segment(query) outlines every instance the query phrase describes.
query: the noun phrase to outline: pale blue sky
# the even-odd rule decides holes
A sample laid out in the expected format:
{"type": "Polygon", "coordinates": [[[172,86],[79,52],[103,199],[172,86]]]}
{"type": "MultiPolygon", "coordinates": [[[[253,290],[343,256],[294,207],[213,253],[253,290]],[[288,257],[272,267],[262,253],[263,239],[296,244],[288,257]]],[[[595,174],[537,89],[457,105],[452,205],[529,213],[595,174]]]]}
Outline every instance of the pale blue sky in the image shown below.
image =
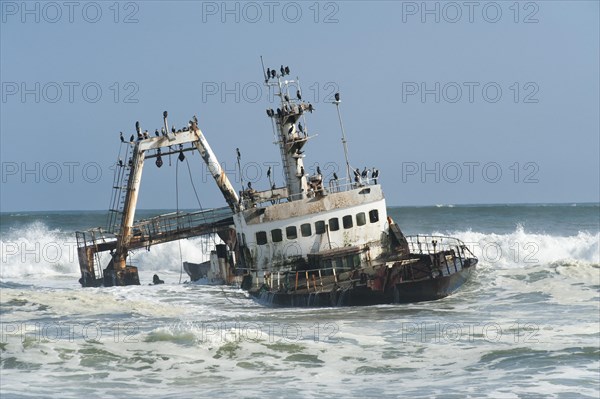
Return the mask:
{"type": "MultiPolygon", "coordinates": [[[[27,2],[28,13],[20,2],[1,1],[1,137],[2,187],[0,195],[2,211],[33,210],[108,209],[112,182],[111,164],[115,162],[119,148],[119,131],[130,137],[136,120],[152,133],[161,123],[163,110],[169,110],[170,122],[181,127],[195,114],[216,155],[229,171],[235,187],[241,186],[235,170],[235,147],[241,148],[244,169],[256,188],[267,188],[266,165],[280,162],[265,109],[272,106],[263,86],[259,55],[263,55],[267,67],[289,65],[293,77],[300,76],[305,98],[313,102],[317,110],[307,124],[312,133],[319,135],[306,147],[308,170],[316,165],[344,164],[336,108],[326,101],[339,88],[351,162],[355,167],[375,166],[381,170],[381,180],[389,205],[560,202],[599,202],[599,5],[598,1],[474,2],[471,9],[462,2],[426,2],[431,13],[423,13],[423,2],[359,1],[313,2],[224,2],[158,1],[120,2],[117,9],[114,2],[75,2],[71,9],[62,2],[27,2]],[[257,164],[263,168],[262,177],[256,178],[257,164]],[[103,92],[94,103],[98,87],[103,92]]],[[[175,158],[172,167],[157,168],[151,163],[146,164],[139,207],[145,208],[175,208],[175,158]]],[[[188,157],[204,208],[226,205],[197,155],[188,157]]],[[[179,164],[180,208],[195,208],[197,203],[191,190],[186,163],[179,164]]],[[[281,169],[276,166],[276,181],[281,184],[281,169]]]]}

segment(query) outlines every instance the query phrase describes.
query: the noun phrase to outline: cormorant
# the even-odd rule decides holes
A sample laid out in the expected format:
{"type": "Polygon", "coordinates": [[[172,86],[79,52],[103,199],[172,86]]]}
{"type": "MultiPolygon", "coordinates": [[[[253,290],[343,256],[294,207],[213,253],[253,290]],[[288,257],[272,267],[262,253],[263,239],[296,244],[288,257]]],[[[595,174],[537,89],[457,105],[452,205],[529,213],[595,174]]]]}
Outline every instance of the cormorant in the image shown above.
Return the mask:
{"type": "Polygon", "coordinates": [[[334,180],[338,180],[338,177],[336,173],[334,171],[333,174],[333,178],[334,180]]]}
{"type": "Polygon", "coordinates": [[[339,91],[337,94],[336,92],[334,96],[337,103],[338,102],[340,101],[340,96],[339,91]]]}
{"type": "Polygon", "coordinates": [[[171,128],[172,133],[176,133],[176,130],[173,124],[172,126],[172,130],[171,128]]]}
{"type": "Polygon", "coordinates": [[[272,71],[271,69],[271,77],[274,78],[276,77],[276,72],[274,68],[272,71]]]}
{"type": "Polygon", "coordinates": [[[146,129],[143,134],[144,139],[148,139],[149,137],[148,131],[146,129]]]}
{"type": "Polygon", "coordinates": [[[318,165],[316,170],[318,175],[321,175],[322,174],[321,171],[320,167],[318,165]]]}
{"type": "Polygon", "coordinates": [[[271,174],[271,166],[269,166],[267,173],[267,177],[270,178],[271,174]]]}
{"type": "Polygon", "coordinates": [[[156,129],[154,133],[156,137],[159,137],[160,135],[158,129],[156,129]]]}
{"type": "Polygon", "coordinates": [[[308,111],[312,113],[314,109],[311,103],[309,103],[308,107],[308,111]]]}
{"type": "Polygon", "coordinates": [[[241,154],[239,148],[236,148],[236,151],[238,160],[241,159],[241,154]]]}
{"type": "Polygon", "coordinates": [[[282,64],[280,68],[281,76],[284,76],[285,74],[285,70],[283,66],[282,64]]]}
{"type": "Polygon", "coordinates": [[[134,141],[134,135],[132,134],[129,141],[132,142],[134,141]]]}
{"type": "Polygon", "coordinates": [[[291,101],[290,100],[288,95],[286,93],[284,96],[284,100],[287,102],[291,101]]]}
{"type": "Polygon", "coordinates": [[[123,166],[123,162],[119,157],[118,162],[118,164],[121,168],[123,166]]]}
{"type": "Polygon", "coordinates": [[[285,70],[286,75],[289,75],[290,71],[289,67],[287,65],[284,70],[285,70]]]}
{"type": "Polygon", "coordinates": [[[161,129],[161,134],[164,136],[168,135],[166,133],[166,131],[164,127],[162,128],[161,129]]]}
{"type": "Polygon", "coordinates": [[[295,125],[291,125],[289,129],[288,130],[288,135],[293,135],[295,129],[295,125]]]}
{"type": "Polygon", "coordinates": [[[366,178],[368,176],[368,172],[366,167],[365,166],[361,174],[361,177],[366,178]]]}
{"type": "Polygon", "coordinates": [[[121,133],[120,131],[120,139],[122,143],[125,142],[123,135],[122,131],[121,133]]]}
{"type": "Polygon", "coordinates": [[[267,81],[269,80],[271,76],[271,72],[270,68],[267,68],[266,77],[267,75],[267,81]]]}
{"type": "Polygon", "coordinates": [[[296,93],[297,99],[300,100],[302,99],[300,90],[298,89],[296,93]]]}
{"type": "Polygon", "coordinates": [[[275,190],[276,189],[276,185],[274,182],[271,187],[272,190],[275,190]]]}
{"type": "Polygon", "coordinates": [[[249,183],[247,185],[249,190],[252,190],[252,186],[251,182],[247,182],[249,183]]]}
{"type": "Polygon", "coordinates": [[[139,120],[138,122],[137,120],[135,125],[136,127],[136,132],[140,133],[141,132],[139,120]]]}
{"type": "Polygon", "coordinates": [[[299,123],[298,126],[299,131],[304,134],[304,129],[301,123],[299,123]]]}
{"type": "Polygon", "coordinates": [[[303,166],[301,166],[300,173],[301,174],[300,178],[304,176],[305,174],[305,170],[303,166]]]}
{"type": "Polygon", "coordinates": [[[281,117],[282,113],[281,109],[279,108],[277,108],[277,112],[276,110],[278,116],[281,117]]]}

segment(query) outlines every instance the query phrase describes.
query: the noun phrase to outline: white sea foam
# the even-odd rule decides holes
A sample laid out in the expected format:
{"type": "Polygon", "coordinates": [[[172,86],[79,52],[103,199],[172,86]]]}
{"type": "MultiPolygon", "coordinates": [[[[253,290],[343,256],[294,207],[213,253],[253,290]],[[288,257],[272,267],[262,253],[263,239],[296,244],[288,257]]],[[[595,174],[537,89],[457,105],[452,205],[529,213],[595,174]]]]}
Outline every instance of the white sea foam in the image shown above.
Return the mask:
{"type": "MultiPolygon", "coordinates": [[[[528,233],[521,224],[510,234],[491,234],[474,231],[457,231],[448,233],[463,240],[479,259],[482,265],[488,264],[498,268],[515,268],[528,267],[538,264],[545,264],[555,266],[598,266],[600,262],[600,233],[581,232],[573,236],[563,236],[528,233]]],[[[31,278],[69,275],[78,276],[79,272],[75,238],[73,234],[54,229],[50,229],[42,223],[36,222],[11,231],[0,238],[0,255],[1,261],[0,278],[4,280],[25,277],[31,278]]],[[[207,260],[215,242],[220,243],[219,239],[205,237],[184,240],[154,246],[148,251],[143,249],[135,251],[128,260],[147,272],[180,272],[182,261],[199,262],[207,260]]],[[[105,253],[100,257],[103,267],[108,264],[109,255],[105,253]]],[[[438,232],[432,234],[448,235],[438,232]]]]}
{"type": "MultiPolygon", "coordinates": [[[[18,229],[12,229],[0,238],[0,280],[25,277],[30,278],[45,278],[50,276],[79,275],[79,267],[77,253],[77,244],[74,234],[48,228],[44,223],[35,222],[18,229]]],[[[209,237],[184,240],[153,246],[150,251],[140,250],[133,252],[129,259],[130,263],[141,266],[145,271],[167,271],[180,272],[182,261],[201,262],[208,260],[210,250],[214,248],[214,241],[209,237]]],[[[100,255],[101,264],[104,268],[109,263],[109,256],[106,252],[100,255]]],[[[220,243],[218,236],[215,242],[220,243]]]]}

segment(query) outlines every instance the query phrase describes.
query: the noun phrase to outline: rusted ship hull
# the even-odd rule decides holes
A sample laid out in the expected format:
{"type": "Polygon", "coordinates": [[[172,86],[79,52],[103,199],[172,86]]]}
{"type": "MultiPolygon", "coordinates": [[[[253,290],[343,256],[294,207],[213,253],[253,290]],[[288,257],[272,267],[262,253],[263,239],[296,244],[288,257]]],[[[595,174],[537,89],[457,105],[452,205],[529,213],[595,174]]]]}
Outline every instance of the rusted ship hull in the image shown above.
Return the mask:
{"type": "Polygon", "coordinates": [[[313,292],[285,292],[269,290],[264,288],[249,290],[249,294],[262,305],[274,307],[331,307],[354,306],[365,306],[387,304],[398,304],[431,301],[437,300],[450,295],[459,289],[469,278],[476,267],[477,259],[472,258],[465,260],[460,270],[448,275],[427,278],[416,281],[408,281],[392,284],[381,290],[374,289],[365,284],[354,284],[345,288],[334,286],[313,292]]]}

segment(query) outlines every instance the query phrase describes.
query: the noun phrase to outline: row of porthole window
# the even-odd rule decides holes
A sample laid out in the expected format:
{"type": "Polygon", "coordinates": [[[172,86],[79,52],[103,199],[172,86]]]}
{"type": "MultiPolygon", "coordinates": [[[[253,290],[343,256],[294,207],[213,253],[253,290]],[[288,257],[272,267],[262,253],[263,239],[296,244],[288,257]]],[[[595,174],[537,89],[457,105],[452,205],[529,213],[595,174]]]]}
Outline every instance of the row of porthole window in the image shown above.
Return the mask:
{"type": "MultiPolygon", "coordinates": [[[[271,239],[273,243],[283,242],[283,233],[282,229],[273,229],[271,232],[271,239]]],[[[297,239],[298,235],[296,226],[288,226],[285,230],[287,240],[292,240],[297,239]]],[[[300,226],[300,232],[303,237],[308,237],[312,235],[312,225],[309,223],[305,223],[300,226]]],[[[354,219],[352,215],[347,215],[342,218],[342,224],[344,229],[349,229],[353,227],[354,219]]],[[[263,245],[267,244],[267,232],[263,231],[256,232],[256,240],[258,245],[263,245]]],[[[315,230],[315,234],[324,234],[326,231],[325,221],[317,221],[314,226],[315,230]]],[[[329,231],[338,231],[340,228],[338,217],[329,219],[329,231]]],[[[355,217],[357,226],[362,226],[367,223],[365,212],[360,212],[355,217]]],[[[375,223],[379,221],[378,209],[369,211],[369,219],[370,223],[375,223]]]]}

